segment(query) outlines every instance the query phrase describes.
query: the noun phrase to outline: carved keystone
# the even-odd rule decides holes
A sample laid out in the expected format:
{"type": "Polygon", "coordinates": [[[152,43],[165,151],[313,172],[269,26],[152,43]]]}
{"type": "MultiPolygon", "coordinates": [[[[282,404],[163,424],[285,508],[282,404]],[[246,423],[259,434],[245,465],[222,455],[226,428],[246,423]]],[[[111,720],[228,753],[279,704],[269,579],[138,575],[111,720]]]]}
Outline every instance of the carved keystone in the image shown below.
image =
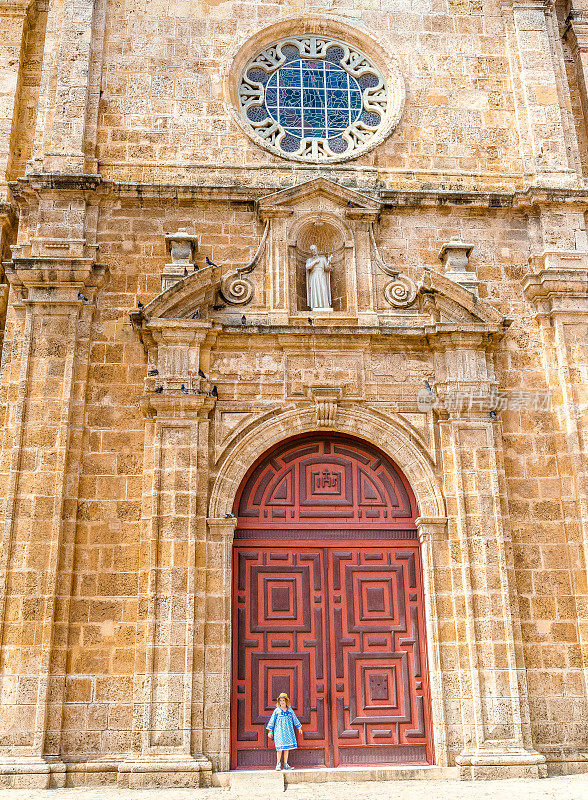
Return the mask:
{"type": "Polygon", "coordinates": [[[307,390],[309,397],[315,401],[316,418],[318,427],[329,427],[334,426],[337,417],[338,405],[342,398],[343,392],[342,388],[334,387],[309,386],[307,390]]]}

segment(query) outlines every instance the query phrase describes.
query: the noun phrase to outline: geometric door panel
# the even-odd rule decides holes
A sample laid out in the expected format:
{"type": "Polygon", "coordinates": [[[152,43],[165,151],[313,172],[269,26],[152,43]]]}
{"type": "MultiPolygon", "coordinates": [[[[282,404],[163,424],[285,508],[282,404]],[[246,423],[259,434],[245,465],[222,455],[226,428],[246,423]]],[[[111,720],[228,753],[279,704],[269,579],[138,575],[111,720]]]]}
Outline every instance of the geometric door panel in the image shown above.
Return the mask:
{"type": "Polygon", "coordinates": [[[276,529],[284,528],[292,538],[300,538],[297,531],[312,530],[314,538],[338,538],[343,529],[362,530],[362,538],[372,538],[371,531],[381,534],[383,528],[390,530],[412,527],[416,509],[410,486],[398,469],[380,450],[350,437],[310,435],[279,446],[271,454],[252,467],[235,505],[239,521],[240,538],[258,538],[259,533],[268,532],[268,538],[275,538],[276,529]]]}
{"type": "Polygon", "coordinates": [[[300,767],[364,764],[425,763],[431,762],[429,708],[419,543],[408,540],[342,548],[338,546],[294,547],[237,544],[234,553],[234,627],[232,737],[232,768],[270,767],[274,760],[273,750],[269,748],[265,727],[279,693],[286,690],[305,731],[298,751],[291,754],[291,764],[300,767]]]}
{"type": "Polygon", "coordinates": [[[419,548],[416,544],[387,543],[378,547],[329,549],[330,638],[333,643],[332,673],[334,717],[333,738],[335,764],[428,762],[430,755],[427,748],[430,728],[423,607],[419,548]]]}
{"type": "Polygon", "coordinates": [[[304,728],[305,746],[296,763],[306,766],[324,765],[328,759],[328,734],[325,702],[327,657],[325,646],[324,553],[322,549],[294,550],[273,547],[259,550],[253,547],[238,548],[234,552],[234,618],[233,685],[233,768],[271,766],[276,756],[269,749],[265,726],[275,706],[275,699],[283,690],[287,693],[304,728]]]}

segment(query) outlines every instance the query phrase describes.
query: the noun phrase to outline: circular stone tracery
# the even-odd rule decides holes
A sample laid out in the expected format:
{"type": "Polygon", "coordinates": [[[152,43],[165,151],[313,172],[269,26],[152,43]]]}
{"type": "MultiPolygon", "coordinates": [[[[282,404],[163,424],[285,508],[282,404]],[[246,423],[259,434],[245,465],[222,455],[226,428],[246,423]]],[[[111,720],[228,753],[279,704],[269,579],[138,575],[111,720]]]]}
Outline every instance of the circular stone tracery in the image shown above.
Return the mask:
{"type": "Polygon", "coordinates": [[[242,115],[250,131],[259,143],[283,157],[309,162],[342,160],[359,155],[382,140],[399,118],[404,98],[402,78],[394,73],[395,85],[392,92],[383,75],[365,54],[353,47],[337,40],[318,37],[286,38],[268,47],[250,60],[243,72],[239,88],[239,101],[242,115]]]}

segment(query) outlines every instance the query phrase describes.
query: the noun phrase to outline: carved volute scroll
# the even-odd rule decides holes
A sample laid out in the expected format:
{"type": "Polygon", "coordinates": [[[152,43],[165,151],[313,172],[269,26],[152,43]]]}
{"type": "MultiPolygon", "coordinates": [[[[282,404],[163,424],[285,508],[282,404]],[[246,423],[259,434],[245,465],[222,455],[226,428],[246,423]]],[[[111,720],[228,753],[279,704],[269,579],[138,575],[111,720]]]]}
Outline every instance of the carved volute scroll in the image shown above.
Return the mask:
{"type": "Polygon", "coordinates": [[[261,260],[265,251],[270,224],[268,220],[265,225],[261,240],[258,248],[252,260],[245,266],[236,268],[235,271],[224,277],[221,282],[219,293],[226,302],[236,305],[244,305],[250,302],[253,297],[253,286],[247,277],[256,267],[261,260]]]}
{"type": "Polygon", "coordinates": [[[374,260],[377,266],[381,271],[390,276],[392,280],[388,282],[384,288],[384,296],[387,302],[394,308],[407,308],[413,305],[416,299],[417,293],[417,286],[411,279],[400,271],[388,266],[381,256],[377,247],[374,231],[373,222],[370,226],[370,243],[374,260]]]}

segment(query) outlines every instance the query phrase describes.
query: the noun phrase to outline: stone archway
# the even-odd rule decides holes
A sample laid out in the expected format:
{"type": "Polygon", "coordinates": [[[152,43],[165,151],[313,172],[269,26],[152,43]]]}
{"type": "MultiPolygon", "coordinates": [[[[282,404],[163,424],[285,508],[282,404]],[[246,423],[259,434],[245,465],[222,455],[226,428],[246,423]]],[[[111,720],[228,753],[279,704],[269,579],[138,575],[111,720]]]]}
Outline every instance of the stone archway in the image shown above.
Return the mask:
{"type": "MultiPolygon", "coordinates": [[[[205,717],[209,708],[209,717],[219,723],[217,729],[205,734],[205,750],[219,769],[229,769],[230,732],[228,722],[229,718],[231,669],[231,590],[233,533],[237,521],[231,518],[234,501],[240,485],[251,466],[265,450],[285,440],[286,430],[291,436],[317,431],[315,410],[311,407],[278,413],[270,412],[239,428],[217,462],[218,471],[211,491],[209,505],[209,549],[217,558],[215,568],[207,572],[215,577],[208,586],[221,592],[222,619],[211,620],[210,624],[220,647],[214,649],[214,660],[208,656],[205,671],[205,717]],[[206,746],[207,735],[211,744],[206,746]]],[[[361,438],[367,443],[379,443],[386,453],[392,454],[414,492],[419,515],[415,521],[422,544],[423,576],[432,712],[432,726],[436,763],[441,766],[447,765],[446,735],[442,694],[437,615],[435,599],[434,547],[446,548],[444,501],[433,465],[416,431],[402,418],[393,420],[370,410],[347,406],[340,409],[333,430],[361,438]]]]}

